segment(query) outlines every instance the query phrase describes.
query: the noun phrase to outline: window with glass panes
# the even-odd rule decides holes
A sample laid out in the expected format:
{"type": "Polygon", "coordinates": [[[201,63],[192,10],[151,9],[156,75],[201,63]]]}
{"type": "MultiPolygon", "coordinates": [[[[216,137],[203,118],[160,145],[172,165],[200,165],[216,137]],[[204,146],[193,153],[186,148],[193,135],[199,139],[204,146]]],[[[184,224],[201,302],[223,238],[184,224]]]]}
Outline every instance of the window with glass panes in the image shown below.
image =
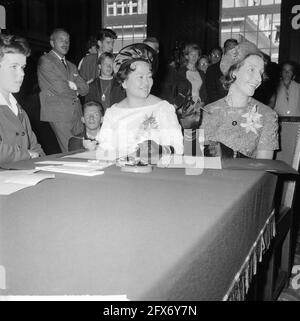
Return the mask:
{"type": "Polygon", "coordinates": [[[234,38],[238,40],[239,42],[245,40],[250,41],[257,45],[263,52],[270,56],[272,61],[278,62],[280,27],[280,18],[281,0],[222,0],[221,21],[221,30],[220,45],[222,46],[227,39],[234,38]]]}
{"type": "Polygon", "coordinates": [[[114,51],[117,52],[122,48],[127,45],[138,42],[142,42],[146,38],[147,4],[147,0],[103,0],[103,27],[112,29],[117,33],[118,37],[115,42],[114,51]]]}

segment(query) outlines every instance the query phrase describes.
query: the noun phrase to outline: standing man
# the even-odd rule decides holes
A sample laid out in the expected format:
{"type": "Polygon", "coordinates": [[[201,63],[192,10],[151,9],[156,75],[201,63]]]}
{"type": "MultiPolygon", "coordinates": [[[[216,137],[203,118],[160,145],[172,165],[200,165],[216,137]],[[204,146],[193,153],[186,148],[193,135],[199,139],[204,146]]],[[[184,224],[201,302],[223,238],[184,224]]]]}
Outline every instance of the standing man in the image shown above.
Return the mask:
{"type": "Polygon", "coordinates": [[[45,155],[32,130],[29,119],[26,113],[17,102],[12,93],[18,93],[24,78],[24,71],[26,64],[26,60],[30,53],[30,49],[26,40],[17,36],[11,35],[0,35],[0,164],[35,158],[45,155]]]}
{"type": "Polygon", "coordinates": [[[56,136],[62,152],[68,152],[68,142],[72,134],[76,134],[82,131],[83,127],[81,122],[82,110],[80,101],[78,95],[85,96],[88,92],[88,86],[84,80],[80,77],[77,67],[72,63],[66,60],[65,55],[69,52],[70,38],[68,32],[63,29],[55,29],[50,36],[50,43],[52,50],[41,57],[38,66],[38,80],[40,89],[41,115],[41,120],[49,122],[56,136]]]}
{"type": "Polygon", "coordinates": [[[80,70],[79,71],[82,78],[89,84],[95,80],[98,76],[98,60],[103,52],[107,52],[111,53],[113,52],[114,42],[117,37],[116,33],[110,29],[101,29],[97,36],[98,52],[95,54],[90,54],[84,57],[80,66],[80,70]]]}

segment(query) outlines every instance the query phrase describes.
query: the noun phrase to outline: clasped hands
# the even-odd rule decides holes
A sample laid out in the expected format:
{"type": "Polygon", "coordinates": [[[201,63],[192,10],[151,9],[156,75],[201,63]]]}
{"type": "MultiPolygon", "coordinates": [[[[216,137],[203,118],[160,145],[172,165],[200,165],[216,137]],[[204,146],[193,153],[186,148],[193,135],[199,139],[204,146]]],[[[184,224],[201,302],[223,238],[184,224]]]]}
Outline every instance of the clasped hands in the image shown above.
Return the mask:
{"type": "Polygon", "coordinates": [[[98,141],[97,140],[83,139],[83,147],[88,150],[91,151],[97,150],[96,149],[98,145],[98,141]]]}
{"type": "Polygon", "coordinates": [[[153,164],[151,165],[157,164],[162,154],[170,154],[172,153],[172,149],[170,147],[166,146],[162,146],[156,143],[155,141],[151,140],[146,140],[138,144],[138,147],[136,151],[128,156],[128,158],[133,158],[140,161],[141,163],[146,164],[153,164]]]}

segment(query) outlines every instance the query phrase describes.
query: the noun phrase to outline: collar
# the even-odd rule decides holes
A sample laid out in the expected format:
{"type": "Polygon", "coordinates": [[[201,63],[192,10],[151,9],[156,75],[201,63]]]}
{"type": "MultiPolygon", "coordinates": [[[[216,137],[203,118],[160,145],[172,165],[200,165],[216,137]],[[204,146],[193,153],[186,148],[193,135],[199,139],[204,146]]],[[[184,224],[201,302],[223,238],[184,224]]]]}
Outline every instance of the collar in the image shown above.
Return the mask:
{"type": "Polygon", "coordinates": [[[17,117],[18,113],[18,109],[19,110],[16,99],[15,98],[10,92],[9,97],[9,104],[6,100],[2,94],[1,92],[0,95],[0,105],[4,105],[9,107],[9,108],[17,117]]]}
{"type": "Polygon", "coordinates": [[[62,57],[59,55],[53,50],[51,50],[56,56],[59,60],[62,60],[63,58],[64,62],[66,62],[65,56],[62,57]]]}

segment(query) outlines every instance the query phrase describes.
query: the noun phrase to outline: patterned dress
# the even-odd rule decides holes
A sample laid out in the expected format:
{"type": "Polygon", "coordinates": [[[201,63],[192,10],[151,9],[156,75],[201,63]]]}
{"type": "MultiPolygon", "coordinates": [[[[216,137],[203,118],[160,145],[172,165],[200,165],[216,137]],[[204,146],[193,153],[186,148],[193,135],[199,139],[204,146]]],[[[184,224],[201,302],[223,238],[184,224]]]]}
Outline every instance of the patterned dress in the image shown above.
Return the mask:
{"type": "Polygon", "coordinates": [[[223,98],[205,107],[211,114],[203,112],[203,120],[200,128],[204,130],[205,141],[211,141],[220,142],[229,147],[234,151],[239,152],[248,157],[256,158],[257,150],[273,151],[279,148],[278,141],[278,116],[271,108],[259,102],[252,98],[249,99],[248,106],[239,108],[231,107],[227,104],[226,99],[223,98]]]}

